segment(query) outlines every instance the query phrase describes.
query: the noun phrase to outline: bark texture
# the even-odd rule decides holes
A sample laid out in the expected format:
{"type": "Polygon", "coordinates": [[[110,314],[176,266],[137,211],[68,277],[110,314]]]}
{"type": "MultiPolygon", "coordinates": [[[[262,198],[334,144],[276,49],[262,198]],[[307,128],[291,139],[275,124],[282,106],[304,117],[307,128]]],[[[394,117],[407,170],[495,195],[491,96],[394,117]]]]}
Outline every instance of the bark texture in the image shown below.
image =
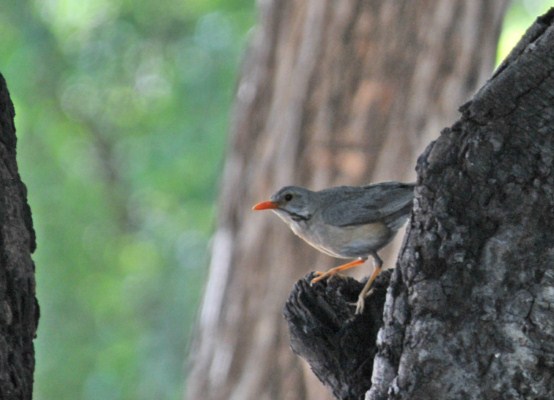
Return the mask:
{"type": "Polygon", "coordinates": [[[27,400],[32,398],[34,365],[35,366],[33,341],[37,327],[39,310],[35,295],[34,264],[30,255],[35,249],[35,234],[33,229],[30,209],[27,202],[26,189],[19,176],[16,160],[16,142],[13,105],[10,99],[4,78],[0,74],[0,240],[0,400],[27,400]]]}
{"type": "Polygon", "coordinates": [[[489,81],[462,109],[462,118],[429,146],[418,162],[419,185],[416,191],[415,210],[399,265],[393,274],[385,306],[385,327],[380,331],[373,375],[373,385],[366,399],[554,399],[554,168],[554,8],[532,26],[520,43],[489,81]]]}
{"type": "Polygon", "coordinates": [[[485,2],[408,0],[402,1],[364,0],[343,1],[321,0],[267,0],[259,3],[259,24],[254,33],[237,90],[229,151],[226,161],[219,204],[219,220],[213,244],[210,274],[193,344],[187,398],[246,400],[253,399],[324,399],[330,396],[289,349],[287,329],[280,312],[293,282],[309,271],[334,266],[337,261],[318,253],[296,238],[274,217],[250,213],[251,204],[266,198],[283,185],[294,184],[318,189],[339,184],[358,184],[386,180],[412,180],[416,158],[439,130],[455,119],[457,106],[466,101],[492,70],[497,39],[506,1],[485,2]]]}
{"type": "Polygon", "coordinates": [[[331,389],[336,399],[349,400],[361,399],[371,384],[371,376],[374,358],[377,351],[376,340],[378,331],[383,325],[382,318],[386,292],[390,280],[391,270],[387,270],[378,276],[372,286],[373,290],[366,302],[364,314],[353,316],[353,305],[364,285],[352,278],[331,279],[324,284],[310,285],[313,274],[309,274],[295,284],[284,309],[284,315],[289,325],[291,346],[294,352],[306,360],[321,382],[331,389]]]}

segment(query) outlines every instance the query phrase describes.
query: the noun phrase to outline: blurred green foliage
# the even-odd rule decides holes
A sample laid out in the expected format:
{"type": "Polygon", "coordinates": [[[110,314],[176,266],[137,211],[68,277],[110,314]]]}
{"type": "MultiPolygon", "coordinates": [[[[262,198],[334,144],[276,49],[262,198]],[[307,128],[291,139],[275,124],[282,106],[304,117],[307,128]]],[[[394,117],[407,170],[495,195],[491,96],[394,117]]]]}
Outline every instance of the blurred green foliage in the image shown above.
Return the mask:
{"type": "Polygon", "coordinates": [[[37,289],[41,312],[38,335],[35,398],[40,400],[77,399],[97,400],[124,399],[182,399],[187,344],[206,275],[208,241],[213,227],[214,203],[234,85],[248,30],[254,25],[254,1],[239,0],[169,0],[147,1],[113,0],[2,0],[0,7],[0,70],[6,79],[15,105],[20,172],[28,189],[39,246],[34,257],[37,267],[37,289]]]}
{"type": "Polygon", "coordinates": [[[549,8],[554,7],[554,0],[512,0],[505,17],[502,31],[498,46],[498,64],[502,61],[516,44],[535,19],[547,12],[549,8]]]}
{"type": "MultiPolygon", "coordinates": [[[[39,247],[34,257],[37,267],[37,289],[41,312],[38,336],[35,400],[79,399],[90,400],[182,399],[187,346],[206,275],[208,244],[214,217],[214,207],[233,90],[248,31],[254,24],[254,1],[239,0],[169,0],[147,1],[115,0],[2,0],[0,7],[0,69],[7,81],[16,110],[20,172],[28,188],[39,247]]],[[[545,10],[549,0],[518,0],[509,12],[498,55],[503,58],[534,18],[545,10]]]]}

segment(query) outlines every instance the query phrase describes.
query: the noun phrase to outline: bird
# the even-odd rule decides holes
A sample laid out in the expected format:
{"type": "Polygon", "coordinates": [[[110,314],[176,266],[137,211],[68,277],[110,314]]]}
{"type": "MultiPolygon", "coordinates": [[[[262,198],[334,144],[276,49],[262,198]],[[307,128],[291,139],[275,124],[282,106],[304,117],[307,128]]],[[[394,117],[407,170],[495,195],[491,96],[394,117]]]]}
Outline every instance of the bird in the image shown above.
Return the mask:
{"type": "Polygon", "coordinates": [[[255,204],[252,209],[256,211],[271,210],[285,222],[294,233],[316,249],[332,257],[353,260],[324,272],[316,271],[312,284],[325,280],[342,271],[361,265],[371,256],[374,261],[374,270],[358,297],[355,314],[363,314],[365,299],[370,293],[372,284],[382,270],[383,262],[377,252],[390,243],[398,231],[404,224],[410,215],[413,205],[415,183],[404,183],[391,181],[361,186],[337,186],[318,191],[314,191],[298,186],[285,186],[272,195],[269,200],[255,204]]]}

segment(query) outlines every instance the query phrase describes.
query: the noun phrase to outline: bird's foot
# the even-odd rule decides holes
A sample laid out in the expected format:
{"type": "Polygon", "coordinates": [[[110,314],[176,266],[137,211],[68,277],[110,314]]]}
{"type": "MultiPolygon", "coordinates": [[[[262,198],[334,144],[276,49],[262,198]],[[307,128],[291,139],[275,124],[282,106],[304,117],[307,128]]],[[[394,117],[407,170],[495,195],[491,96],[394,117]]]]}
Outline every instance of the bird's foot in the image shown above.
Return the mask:
{"type": "Polygon", "coordinates": [[[365,306],[365,302],[366,298],[370,296],[373,292],[373,288],[366,293],[362,292],[361,292],[356,303],[356,309],[355,314],[358,315],[364,314],[363,313],[365,306]]]}
{"type": "Polygon", "coordinates": [[[349,277],[347,276],[334,271],[315,271],[312,273],[316,276],[311,280],[310,284],[314,284],[321,281],[333,279],[337,278],[342,279],[346,279],[349,277]]]}
{"type": "Polygon", "coordinates": [[[332,268],[326,272],[317,271],[315,272],[316,278],[312,279],[311,283],[314,284],[323,280],[329,279],[329,278],[338,274],[339,272],[355,267],[364,263],[366,259],[358,259],[348,263],[332,268]]]}
{"type": "Polygon", "coordinates": [[[322,271],[315,271],[314,274],[316,277],[311,280],[311,284],[314,284],[321,281],[326,280],[332,277],[337,275],[337,272],[333,271],[334,270],[330,270],[326,272],[322,271]]]}
{"type": "Polygon", "coordinates": [[[359,295],[356,308],[356,314],[362,314],[365,304],[365,299],[373,292],[372,285],[373,283],[382,270],[382,266],[376,266],[371,276],[366,283],[363,288],[359,295]]]}

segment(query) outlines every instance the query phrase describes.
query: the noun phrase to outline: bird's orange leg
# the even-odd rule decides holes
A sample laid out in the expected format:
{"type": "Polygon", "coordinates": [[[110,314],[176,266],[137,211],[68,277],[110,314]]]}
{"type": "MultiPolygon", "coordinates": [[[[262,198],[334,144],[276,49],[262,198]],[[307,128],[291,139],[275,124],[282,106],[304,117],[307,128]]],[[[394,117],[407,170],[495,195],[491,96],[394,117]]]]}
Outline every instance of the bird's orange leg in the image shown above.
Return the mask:
{"type": "Polygon", "coordinates": [[[368,295],[370,291],[372,285],[375,280],[382,270],[382,268],[376,266],[371,276],[364,286],[362,290],[359,295],[358,300],[356,304],[356,314],[362,314],[365,304],[365,299],[368,295]]]}
{"type": "Polygon", "coordinates": [[[335,267],[331,269],[326,272],[317,271],[315,272],[316,278],[312,279],[311,283],[313,284],[329,278],[335,275],[340,272],[360,265],[364,263],[366,259],[358,259],[348,263],[335,267]]]}
{"type": "Polygon", "coordinates": [[[364,309],[366,296],[368,297],[373,283],[378,276],[381,272],[383,263],[380,257],[375,253],[373,256],[375,261],[374,268],[372,274],[364,286],[360,293],[357,301],[355,314],[362,314],[364,309]]]}

